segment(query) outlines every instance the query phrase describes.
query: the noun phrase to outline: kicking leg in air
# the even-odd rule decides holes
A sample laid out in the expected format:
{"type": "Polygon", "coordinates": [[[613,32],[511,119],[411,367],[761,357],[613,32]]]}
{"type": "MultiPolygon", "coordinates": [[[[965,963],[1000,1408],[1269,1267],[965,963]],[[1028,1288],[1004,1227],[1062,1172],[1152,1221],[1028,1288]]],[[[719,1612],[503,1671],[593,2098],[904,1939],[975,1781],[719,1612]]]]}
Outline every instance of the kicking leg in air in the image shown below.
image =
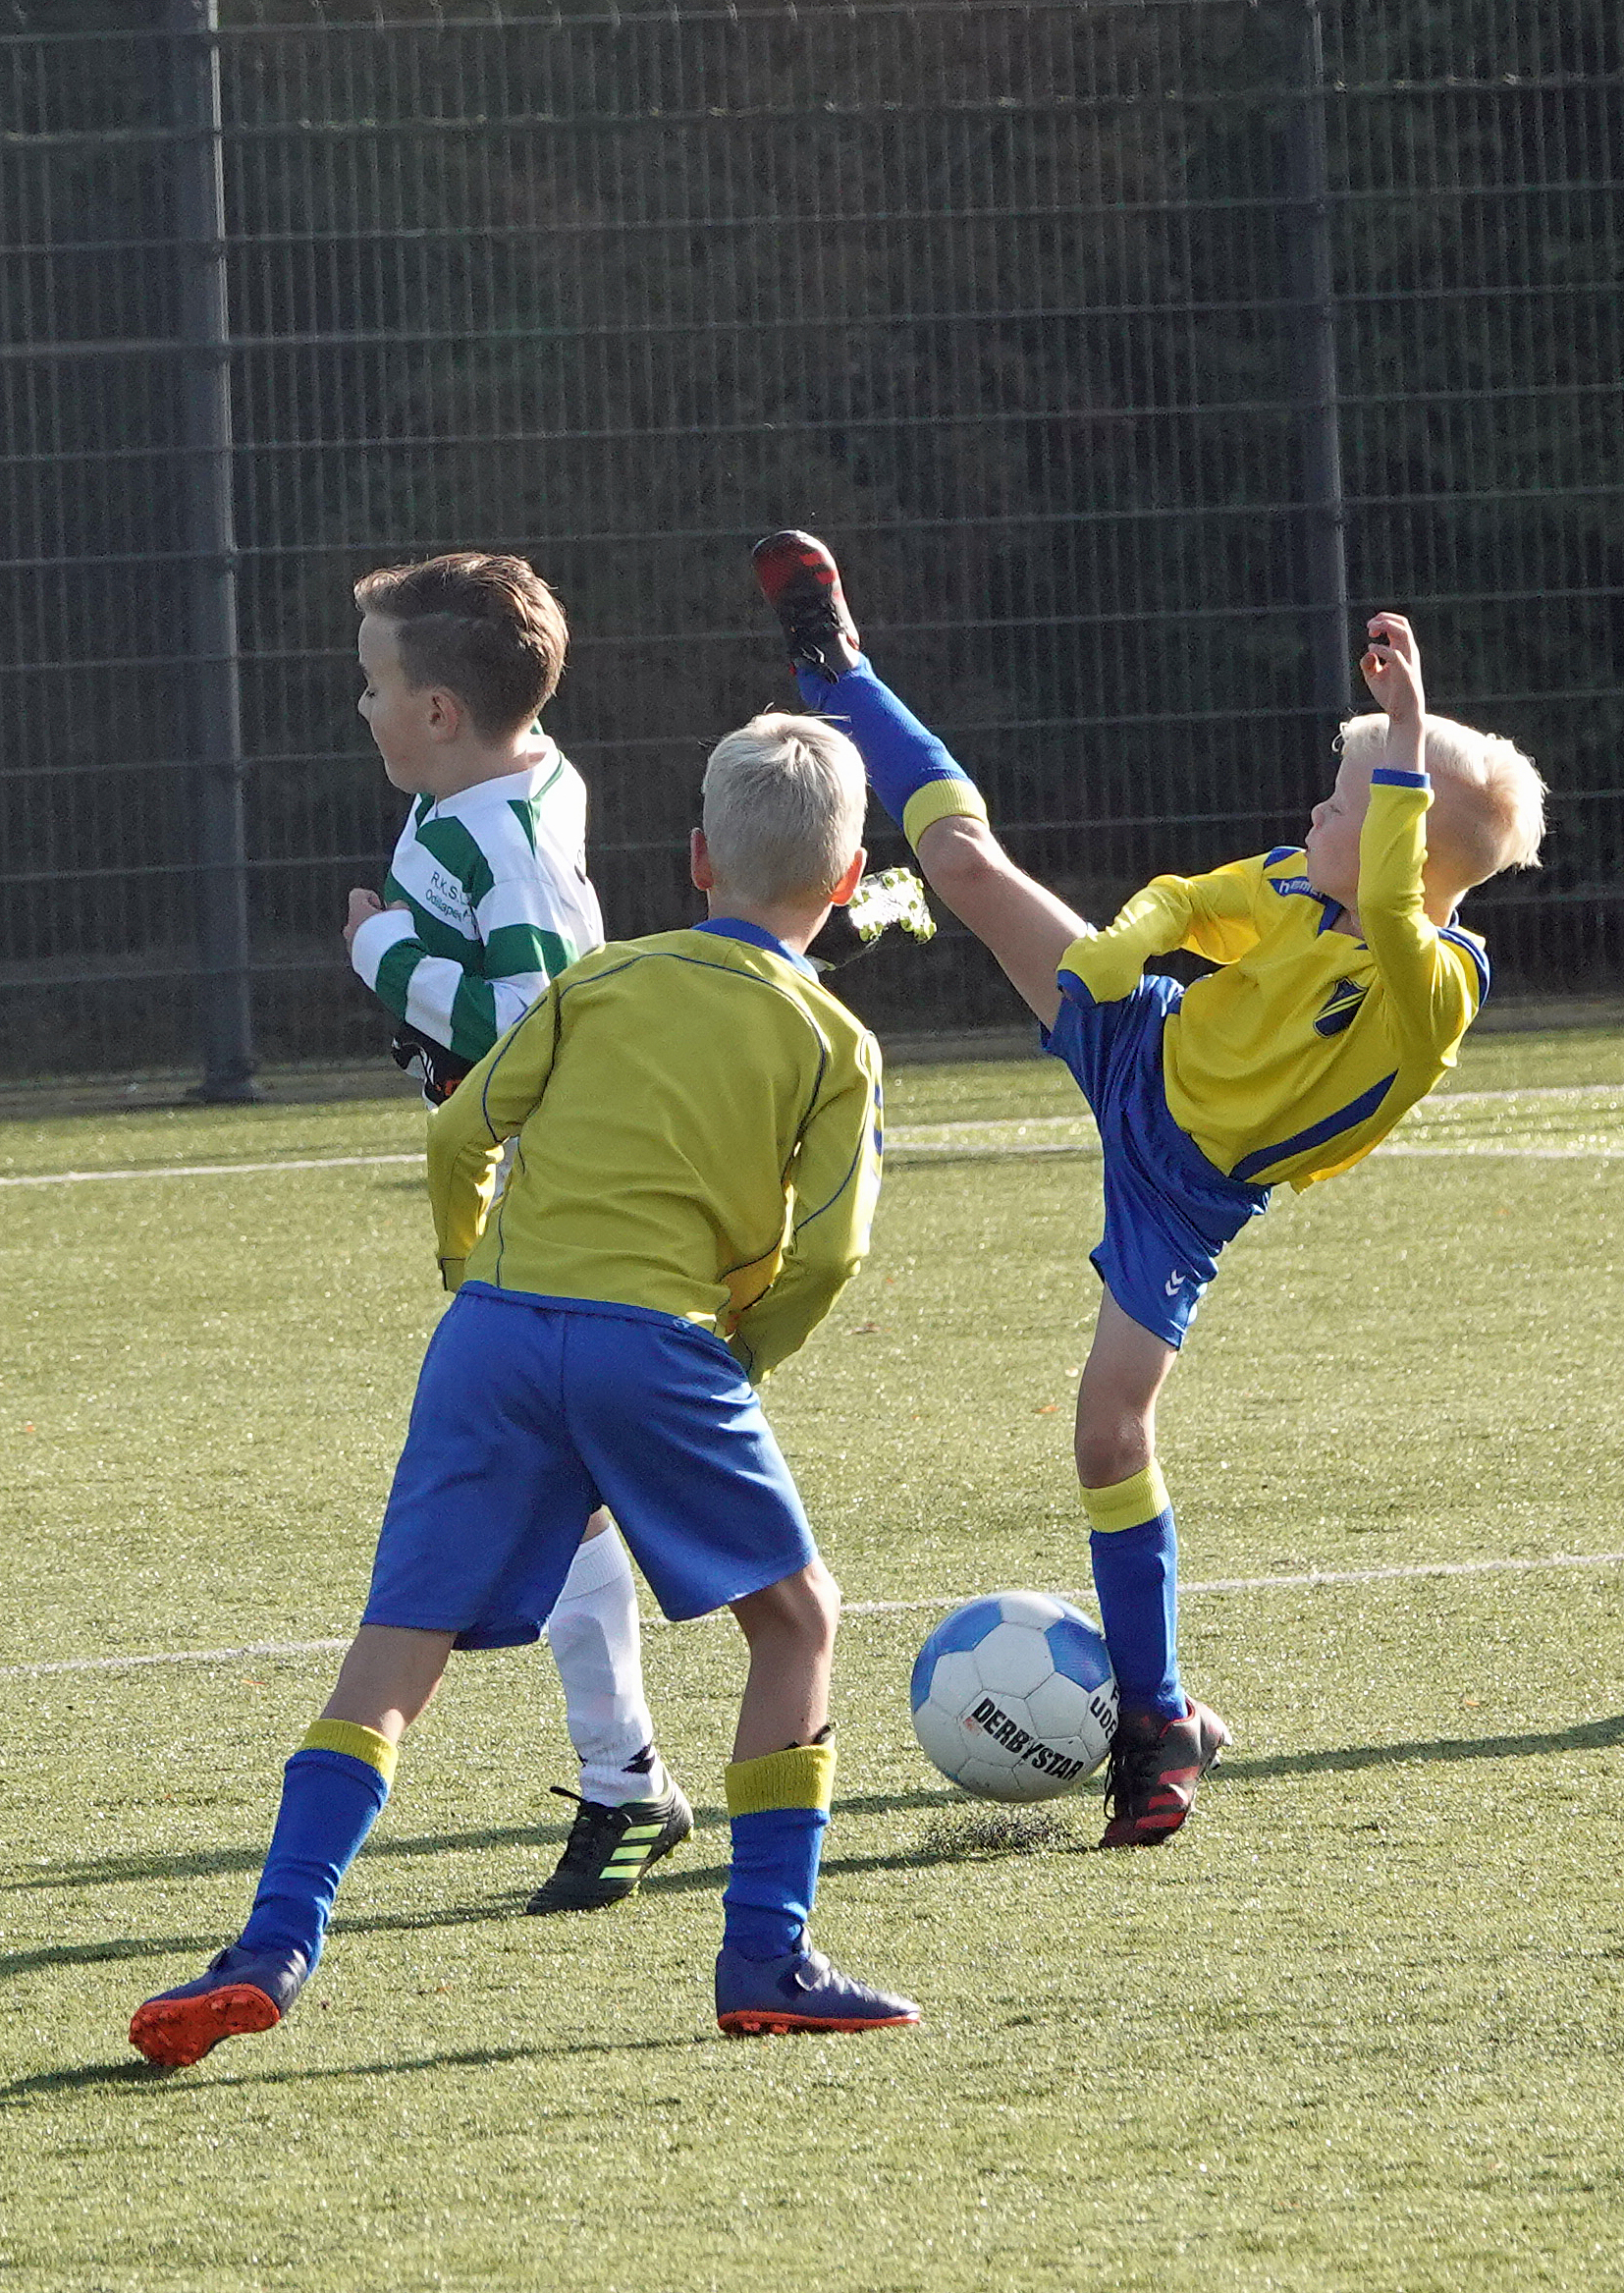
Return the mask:
{"type": "Polygon", "coordinates": [[[1076,1453],[1104,1630],[1118,1681],[1121,1713],[1110,1767],[1105,1847],[1160,1844],[1189,1814],[1197,1782],[1230,1739],[1221,1720],[1183,1694],[1176,1660],[1176,1540],[1172,1514],[1154,1453],[1155,1403],[1217,1256],[1140,1178],[1137,1160],[1112,1153],[1121,1131],[1169,1127],[1164,1104],[1158,1109],[1161,1029],[1179,993],[1168,981],[1133,979],[1119,998],[1098,999],[1065,968],[1068,952],[1095,936],[1093,927],[1011,860],[991,832],[982,795],[947,747],[881,682],[864,656],[832,555],[814,536],[792,531],[770,535],[753,553],[758,579],[784,629],[803,701],[846,729],[862,753],[874,792],[912,843],[929,885],[992,953],[1044,1028],[1046,1047],[1069,1065],[1100,1122],[1107,1155],[1107,1235],[1094,1261],[1107,1286],[1078,1402],[1076,1453]]]}

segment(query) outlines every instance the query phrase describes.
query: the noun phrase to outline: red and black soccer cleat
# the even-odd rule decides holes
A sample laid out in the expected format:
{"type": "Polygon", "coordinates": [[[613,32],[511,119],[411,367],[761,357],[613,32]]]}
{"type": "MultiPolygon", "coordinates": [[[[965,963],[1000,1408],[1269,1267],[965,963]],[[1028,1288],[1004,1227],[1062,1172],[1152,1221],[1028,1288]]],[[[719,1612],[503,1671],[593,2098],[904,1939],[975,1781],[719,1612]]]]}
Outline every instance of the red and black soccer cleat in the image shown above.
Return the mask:
{"type": "Polygon", "coordinates": [[[788,528],[764,538],[752,550],[752,563],[760,588],[780,619],[793,666],[815,669],[832,684],[861,658],[861,641],[843,596],[838,567],[828,547],[813,535],[788,528]]]}
{"type": "Polygon", "coordinates": [[[1122,1711],[1112,1742],[1106,1790],[1107,1827],[1099,1845],[1104,1849],[1160,1845],[1188,1817],[1200,1777],[1216,1765],[1231,1737],[1223,1721],[1208,1708],[1191,1700],[1183,1719],[1172,1719],[1154,1709],[1122,1711]]]}

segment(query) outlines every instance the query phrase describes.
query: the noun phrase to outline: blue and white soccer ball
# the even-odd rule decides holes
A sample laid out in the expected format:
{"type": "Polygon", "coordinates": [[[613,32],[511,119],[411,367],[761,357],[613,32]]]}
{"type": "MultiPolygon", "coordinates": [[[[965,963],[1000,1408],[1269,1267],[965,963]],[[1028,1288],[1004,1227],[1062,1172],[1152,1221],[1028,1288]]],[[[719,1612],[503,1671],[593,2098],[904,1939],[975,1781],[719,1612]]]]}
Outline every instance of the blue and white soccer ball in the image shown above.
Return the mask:
{"type": "Polygon", "coordinates": [[[1102,1633],[1076,1607],[1050,1595],[1016,1590],[986,1596],[962,1606],[929,1635],[913,1667],[911,1693],[914,1725],[922,1749],[941,1773],[973,1796],[1003,1802],[1035,1802],[1055,1797],[1078,1787],[1106,1759],[1118,1718],[1116,1682],[1102,1633]]]}

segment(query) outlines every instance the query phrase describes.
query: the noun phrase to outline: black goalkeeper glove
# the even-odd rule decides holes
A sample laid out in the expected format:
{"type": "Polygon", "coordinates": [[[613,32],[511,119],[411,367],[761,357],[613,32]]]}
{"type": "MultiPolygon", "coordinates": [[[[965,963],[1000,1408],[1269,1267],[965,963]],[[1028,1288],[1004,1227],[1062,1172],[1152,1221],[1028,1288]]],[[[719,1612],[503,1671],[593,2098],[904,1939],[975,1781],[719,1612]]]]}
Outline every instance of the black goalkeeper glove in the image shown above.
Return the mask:
{"type": "Polygon", "coordinates": [[[405,1021],[399,1024],[391,1045],[391,1054],[397,1065],[420,1080],[424,1101],[434,1107],[442,1106],[470,1070],[473,1063],[459,1058],[446,1047],[434,1041],[405,1021]]]}

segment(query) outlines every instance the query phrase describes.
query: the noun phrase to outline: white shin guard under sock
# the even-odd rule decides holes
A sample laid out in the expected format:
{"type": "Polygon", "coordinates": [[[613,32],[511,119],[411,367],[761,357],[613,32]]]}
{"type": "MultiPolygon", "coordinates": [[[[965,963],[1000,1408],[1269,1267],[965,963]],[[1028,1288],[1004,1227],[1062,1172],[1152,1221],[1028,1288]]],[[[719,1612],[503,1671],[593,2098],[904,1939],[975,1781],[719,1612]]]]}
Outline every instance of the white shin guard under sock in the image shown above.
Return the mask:
{"type": "Polygon", "coordinates": [[[627,1769],[653,1740],[653,1726],[642,1684],[638,1612],[630,1561],[617,1529],[612,1526],[581,1543],[545,1628],[565,1692],[568,1733],[580,1762],[581,1796],[609,1806],[658,1796],[669,1781],[656,1754],[650,1771],[627,1769]]]}

